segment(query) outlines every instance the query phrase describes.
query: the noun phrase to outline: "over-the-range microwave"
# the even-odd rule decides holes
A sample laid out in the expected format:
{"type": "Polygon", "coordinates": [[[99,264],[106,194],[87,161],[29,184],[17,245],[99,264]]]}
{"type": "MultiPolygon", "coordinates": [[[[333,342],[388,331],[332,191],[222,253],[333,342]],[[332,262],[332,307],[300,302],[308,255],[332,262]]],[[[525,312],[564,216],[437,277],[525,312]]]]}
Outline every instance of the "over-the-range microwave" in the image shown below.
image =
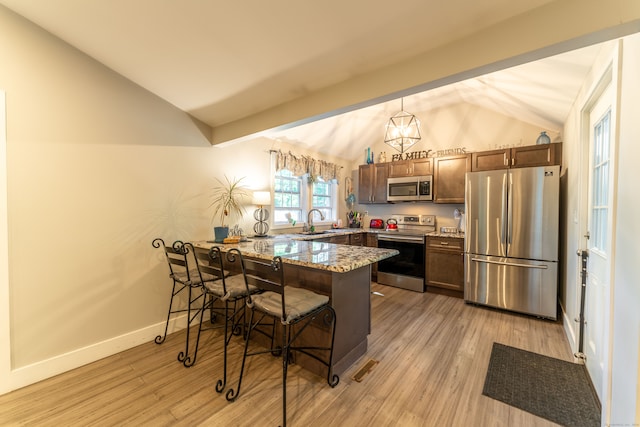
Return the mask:
{"type": "Polygon", "coordinates": [[[424,176],[396,177],[387,179],[387,201],[390,202],[417,201],[433,201],[432,189],[433,187],[432,182],[433,178],[431,174],[424,176]]]}

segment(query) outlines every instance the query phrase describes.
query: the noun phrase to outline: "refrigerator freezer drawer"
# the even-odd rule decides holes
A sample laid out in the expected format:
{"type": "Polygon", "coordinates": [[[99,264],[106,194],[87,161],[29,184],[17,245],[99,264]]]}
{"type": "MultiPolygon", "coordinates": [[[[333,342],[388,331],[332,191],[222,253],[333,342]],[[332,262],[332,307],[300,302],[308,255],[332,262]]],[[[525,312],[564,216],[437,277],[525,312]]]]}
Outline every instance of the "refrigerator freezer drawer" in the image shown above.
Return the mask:
{"type": "Polygon", "coordinates": [[[466,253],[465,258],[465,282],[464,297],[465,301],[557,320],[557,263],[477,255],[466,253]]]}

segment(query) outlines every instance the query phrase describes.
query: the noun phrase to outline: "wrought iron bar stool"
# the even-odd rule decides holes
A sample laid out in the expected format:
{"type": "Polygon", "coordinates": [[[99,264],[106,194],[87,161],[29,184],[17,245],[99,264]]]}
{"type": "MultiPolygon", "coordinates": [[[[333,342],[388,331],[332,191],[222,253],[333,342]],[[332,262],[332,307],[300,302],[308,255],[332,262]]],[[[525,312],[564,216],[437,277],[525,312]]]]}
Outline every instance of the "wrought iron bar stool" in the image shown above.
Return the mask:
{"type": "MultiPolygon", "coordinates": [[[[253,284],[263,292],[247,296],[247,305],[250,309],[248,328],[239,378],[235,389],[231,388],[226,392],[226,400],[235,401],[239,396],[247,357],[264,353],[281,354],[283,358],[282,395],[283,426],[286,426],[286,409],[287,405],[286,392],[287,371],[292,352],[301,352],[327,366],[327,381],[330,387],[335,387],[339,381],[338,375],[334,375],[332,370],[333,348],[335,337],[336,314],[329,302],[329,297],[309,290],[285,285],[284,267],[280,255],[268,261],[245,258],[239,250],[234,248],[227,251],[227,260],[231,262],[239,262],[248,288],[253,284]],[[331,342],[328,347],[318,346],[294,346],[295,341],[308,326],[324,312],[321,320],[331,328],[331,342]],[[257,326],[265,324],[261,322],[266,316],[274,319],[271,335],[271,349],[248,352],[252,332],[258,331],[257,326]],[[275,321],[281,322],[281,347],[274,347],[275,321]],[[315,353],[325,353],[329,356],[325,359],[315,353]],[[253,320],[256,313],[257,319],[253,320]]],[[[266,335],[270,335],[266,331],[260,331],[266,335]]]]}
{"type": "Polygon", "coordinates": [[[191,277],[198,277],[197,266],[190,267],[187,254],[184,250],[184,245],[182,241],[176,241],[170,246],[165,244],[164,240],[160,238],[155,238],[152,243],[152,247],[157,248],[162,247],[168,264],[170,273],[169,275],[173,282],[173,286],[165,326],[164,333],[155,337],[154,341],[157,344],[162,344],[166,338],[170,321],[172,314],[183,313],[187,312],[186,338],[185,350],[179,353],[177,359],[184,363],[188,357],[190,337],[190,326],[192,322],[201,311],[198,309],[194,311],[193,306],[200,298],[205,298],[205,295],[199,291],[194,293],[194,287],[202,286],[193,282],[191,277]],[[187,307],[176,308],[176,296],[184,292],[187,296],[187,307]]]}
{"type": "Polygon", "coordinates": [[[221,393],[226,386],[227,376],[227,349],[232,335],[241,335],[245,328],[245,301],[246,297],[259,291],[256,286],[246,284],[244,275],[240,274],[230,275],[229,271],[224,268],[223,258],[220,248],[214,246],[208,251],[198,250],[190,243],[184,243],[184,253],[192,253],[196,261],[197,276],[192,276],[192,280],[202,284],[203,296],[200,321],[193,356],[187,356],[183,364],[188,367],[193,365],[196,360],[200,337],[202,330],[224,327],[223,354],[223,377],[216,382],[216,390],[221,393]],[[219,325],[203,328],[203,318],[206,310],[210,311],[210,321],[213,326],[218,314],[222,315],[224,319],[224,325],[219,325]],[[224,306],[215,306],[216,301],[222,302],[224,306]]]}

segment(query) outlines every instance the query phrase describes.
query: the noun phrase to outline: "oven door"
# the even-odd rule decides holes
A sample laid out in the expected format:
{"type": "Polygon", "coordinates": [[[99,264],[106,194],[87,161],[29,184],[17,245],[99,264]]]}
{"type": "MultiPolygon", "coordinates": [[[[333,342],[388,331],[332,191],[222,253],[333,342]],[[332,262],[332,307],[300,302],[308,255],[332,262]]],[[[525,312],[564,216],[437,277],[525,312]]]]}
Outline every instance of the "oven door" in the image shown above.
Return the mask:
{"type": "Polygon", "coordinates": [[[425,248],[424,237],[420,236],[392,235],[379,234],[378,239],[378,247],[398,250],[400,254],[378,262],[378,283],[420,292],[424,292],[425,264],[425,248]]]}

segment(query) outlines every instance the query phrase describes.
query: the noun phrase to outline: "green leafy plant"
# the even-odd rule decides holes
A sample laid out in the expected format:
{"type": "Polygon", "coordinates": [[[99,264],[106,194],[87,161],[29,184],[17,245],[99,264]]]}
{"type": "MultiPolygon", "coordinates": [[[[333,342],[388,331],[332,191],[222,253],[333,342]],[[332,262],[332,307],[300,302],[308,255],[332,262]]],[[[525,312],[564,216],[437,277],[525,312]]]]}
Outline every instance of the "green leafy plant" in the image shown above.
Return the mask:
{"type": "Polygon", "coordinates": [[[243,178],[230,180],[225,174],[225,182],[217,178],[218,184],[213,190],[213,200],[212,205],[214,208],[213,218],[219,217],[221,222],[221,226],[224,227],[225,220],[227,216],[233,215],[242,216],[247,210],[240,204],[248,195],[246,188],[242,183],[243,178]]]}

